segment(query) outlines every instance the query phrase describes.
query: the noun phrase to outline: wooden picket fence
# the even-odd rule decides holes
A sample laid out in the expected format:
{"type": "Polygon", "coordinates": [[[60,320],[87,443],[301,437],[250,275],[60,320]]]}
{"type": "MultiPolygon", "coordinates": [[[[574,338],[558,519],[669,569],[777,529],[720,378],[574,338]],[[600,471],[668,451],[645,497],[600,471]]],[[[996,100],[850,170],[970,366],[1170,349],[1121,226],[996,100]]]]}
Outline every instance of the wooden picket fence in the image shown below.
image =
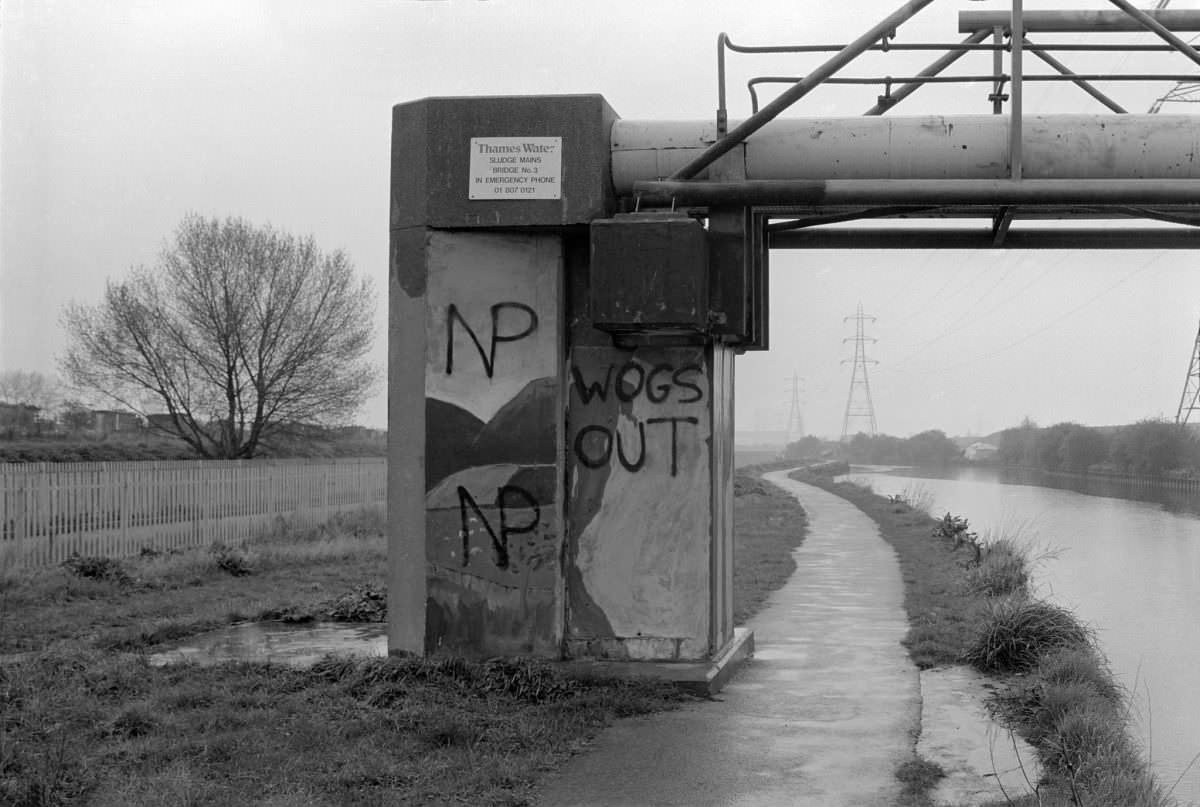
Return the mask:
{"type": "Polygon", "coordinates": [[[138,554],[143,549],[161,550],[245,541],[281,518],[300,524],[314,524],[341,512],[369,506],[383,506],[386,500],[386,461],[383,457],[319,460],[163,461],[0,464],[0,568],[29,568],[59,563],[74,554],[118,557],[138,554]]]}

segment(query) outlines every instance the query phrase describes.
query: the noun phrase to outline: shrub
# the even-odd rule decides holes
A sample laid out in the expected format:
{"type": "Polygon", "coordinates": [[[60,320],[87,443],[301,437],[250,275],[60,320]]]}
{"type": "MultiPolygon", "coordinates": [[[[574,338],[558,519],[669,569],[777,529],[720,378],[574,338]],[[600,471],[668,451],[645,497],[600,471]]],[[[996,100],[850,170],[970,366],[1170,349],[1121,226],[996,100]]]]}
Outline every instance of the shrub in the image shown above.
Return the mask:
{"type": "Polygon", "coordinates": [[[210,552],[213,556],[217,568],[235,577],[248,576],[254,572],[245,553],[230,547],[218,541],[210,547],[210,552]]]}
{"type": "Polygon", "coordinates": [[[114,558],[98,556],[80,556],[78,553],[74,553],[60,565],[76,577],[126,584],[133,581],[121,562],[114,558]]]}
{"type": "Polygon", "coordinates": [[[387,612],[387,594],[385,589],[366,584],[336,598],[325,613],[330,620],[348,622],[382,622],[386,620],[387,612]]]}
{"type": "Polygon", "coordinates": [[[1033,668],[1044,654],[1061,648],[1087,645],[1091,637],[1090,632],[1067,610],[1047,602],[1028,600],[1019,595],[1000,599],[993,603],[984,617],[982,628],[974,643],[967,650],[964,660],[983,672],[1024,672],[1033,668]]]}
{"type": "Polygon", "coordinates": [[[1009,539],[1002,538],[989,543],[981,550],[978,562],[967,570],[964,583],[968,592],[989,597],[997,597],[1026,592],[1029,581],[1029,563],[1024,551],[1009,539]]]}
{"type": "Polygon", "coordinates": [[[1040,659],[1035,672],[1036,680],[1044,686],[1073,683],[1083,684],[1091,688],[1097,695],[1115,706],[1121,705],[1123,698],[1123,692],[1112,676],[1106,665],[1090,647],[1066,647],[1048,653],[1040,659]]]}
{"type": "Polygon", "coordinates": [[[767,486],[760,478],[750,477],[739,474],[734,478],[734,496],[739,497],[752,494],[763,495],[770,495],[770,491],[767,486]]]}

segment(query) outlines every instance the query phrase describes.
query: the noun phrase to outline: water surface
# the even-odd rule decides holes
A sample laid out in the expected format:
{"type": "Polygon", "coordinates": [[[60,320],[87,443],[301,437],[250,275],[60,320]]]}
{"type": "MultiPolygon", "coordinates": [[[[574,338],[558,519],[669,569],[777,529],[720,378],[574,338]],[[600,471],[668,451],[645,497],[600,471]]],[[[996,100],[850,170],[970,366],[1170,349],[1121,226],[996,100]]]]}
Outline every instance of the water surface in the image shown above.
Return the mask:
{"type": "Polygon", "coordinates": [[[386,623],[287,623],[276,621],[237,624],[191,637],[176,646],[151,655],[149,659],[152,664],[187,662],[211,664],[231,660],[270,662],[306,667],[328,654],[347,655],[383,656],[387,655],[386,623]]]}

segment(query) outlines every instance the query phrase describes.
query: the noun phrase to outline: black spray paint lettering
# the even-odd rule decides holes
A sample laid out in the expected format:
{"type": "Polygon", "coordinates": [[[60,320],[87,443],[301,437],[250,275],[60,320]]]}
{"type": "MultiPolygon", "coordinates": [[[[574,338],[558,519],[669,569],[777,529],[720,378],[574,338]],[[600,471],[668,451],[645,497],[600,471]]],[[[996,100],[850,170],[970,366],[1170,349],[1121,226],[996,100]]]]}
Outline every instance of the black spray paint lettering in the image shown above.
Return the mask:
{"type": "Polygon", "coordinates": [[[518,341],[535,332],[538,327],[538,318],[536,313],[530,306],[515,302],[502,302],[490,306],[491,324],[491,336],[487,351],[475,331],[464,318],[454,303],[449,304],[446,317],[447,347],[445,372],[448,376],[454,372],[454,360],[455,321],[464,329],[476,347],[488,378],[492,378],[494,374],[497,345],[501,343],[518,341]],[[523,312],[528,317],[524,329],[513,333],[501,333],[499,327],[501,312],[507,309],[523,312]]]}
{"type": "Polygon", "coordinates": [[[658,404],[667,402],[673,390],[680,389],[680,396],[676,402],[682,404],[694,403],[703,399],[704,391],[692,378],[695,374],[704,372],[699,364],[689,364],[678,367],[668,363],[657,364],[647,371],[640,362],[630,361],[620,365],[610,364],[605,368],[603,380],[587,380],[577,365],[571,369],[574,390],[583,404],[588,404],[596,398],[601,402],[607,402],[611,393],[619,401],[629,403],[643,393],[648,401],[658,404]]]}
{"type": "Polygon", "coordinates": [[[506,569],[510,566],[509,536],[531,532],[540,524],[540,507],[531,494],[523,488],[509,484],[498,487],[494,505],[499,512],[499,533],[495,530],[469,491],[461,486],[456,487],[460,503],[462,554],[461,566],[468,566],[470,559],[470,520],[473,514],[487,531],[492,543],[494,564],[497,568],[506,569]],[[532,510],[532,516],[527,523],[514,525],[508,522],[513,509],[532,510]],[[513,497],[520,499],[519,503],[510,502],[513,497]]]}
{"type": "Polygon", "coordinates": [[[644,467],[646,460],[646,424],[670,424],[670,476],[675,477],[678,471],[679,423],[697,425],[700,421],[694,416],[649,418],[637,424],[640,441],[640,450],[636,461],[629,461],[624,449],[624,440],[619,429],[614,437],[613,430],[601,425],[593,424],[581,428],[576,435],[573,445],[574,454],[581,464],[588,468],[597,469],[605,466],[611,462],[615,447],[618,460],[627,471],[638,472],[644,467]]]}

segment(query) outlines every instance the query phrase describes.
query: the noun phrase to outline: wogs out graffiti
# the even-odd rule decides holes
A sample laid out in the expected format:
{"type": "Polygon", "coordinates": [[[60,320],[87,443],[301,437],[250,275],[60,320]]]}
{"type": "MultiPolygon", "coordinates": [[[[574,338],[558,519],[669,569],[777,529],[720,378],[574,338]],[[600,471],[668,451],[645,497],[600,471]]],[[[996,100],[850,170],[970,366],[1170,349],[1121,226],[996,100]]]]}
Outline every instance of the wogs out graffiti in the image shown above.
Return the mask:
{"type": "MultiPolygon", "coordinates": [[[[704,399],[705,390],[702,384],[703,368],[698,364],[690,363],[677,366],[667,362],[648,365],[632,360],[624,363],[608,365],[597,378],[588,380],[579,367],[572,367],[572,390],[579,403],[586,406],[594,401],[628,403],[640,398],[653,404],[674,409],[676,405],[696,404],[704,399]]],[[[628,472],[640,472],[647,466],[649,433],[649,445],[669,445],[669,474],[678,476],[681,440],[694,439],[699,420],[697,416],[674,414],[645,418],[632,418],[632,428],[617,428],[595,423],[583,426],[576,432],[571,448],[577,460],[586,468],[597,469],[609,466],[614,460],[628,472]]]]}

